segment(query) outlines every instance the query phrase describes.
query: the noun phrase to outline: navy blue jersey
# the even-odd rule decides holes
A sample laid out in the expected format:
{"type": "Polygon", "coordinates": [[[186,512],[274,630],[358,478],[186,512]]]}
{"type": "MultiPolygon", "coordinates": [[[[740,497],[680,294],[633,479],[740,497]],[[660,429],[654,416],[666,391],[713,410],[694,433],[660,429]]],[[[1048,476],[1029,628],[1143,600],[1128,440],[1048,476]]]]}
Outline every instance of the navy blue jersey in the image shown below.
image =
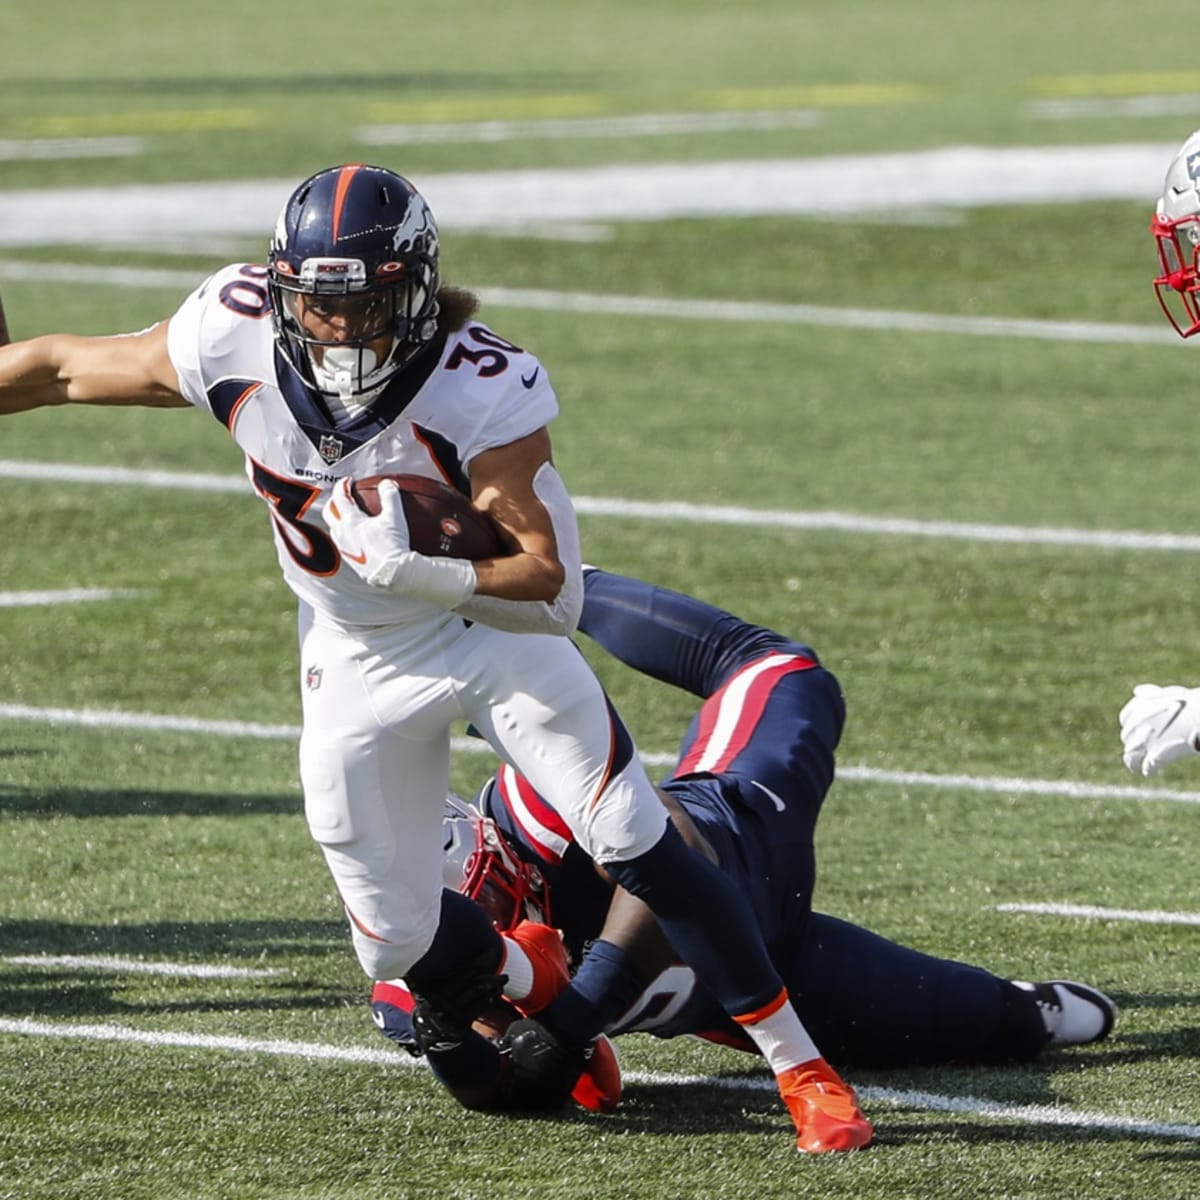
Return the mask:
{"type": "MultiPolygon", "coordinates": [[[[921,954],[831,916],[812,912],[815,824],[834,775],[834,759],[846,712],[839,685],[809,647],[680,594],[622,577],[589,570],[581,629],[627,665],[697,695],[703,701],[683,740],[678,765],[660,786],[682,805],[716,853],[720,865],[754,910],[770,954],[806,1027],[831,1061],[870,1066],[1033,1057],[1044,1044],[1044,1027],[1025,993],[980,968],[921,954]]],[[[477,802],[520,856],[537,866],[550,886],[554,916],[577,963],[602,926],[611,893],[556,812],[507,766],[482,790],[477,802]]],[[[753,1044],[681,963],[662,973],[609,1032],[644,1031],[666,1038],[690,1033],[753,1051],[753,1044]]]]}

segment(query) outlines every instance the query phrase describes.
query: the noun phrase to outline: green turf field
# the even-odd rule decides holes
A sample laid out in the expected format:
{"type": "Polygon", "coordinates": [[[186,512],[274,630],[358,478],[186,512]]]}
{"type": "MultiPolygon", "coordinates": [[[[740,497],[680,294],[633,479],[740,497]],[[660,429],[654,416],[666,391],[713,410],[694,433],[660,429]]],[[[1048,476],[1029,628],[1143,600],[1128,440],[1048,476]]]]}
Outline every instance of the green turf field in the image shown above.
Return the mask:
{"type": "MultiPolygon", "coordinates": [[[[1099,200],[1001,202],[995,158],[963,182],[986,198],[819,214],[777,210],[527,221],[498,203],[493,221],[443,220],[443,273],[484,294],[486,320],[540,355],[561,397],[555,455],[577,499],[587,560],[686,590],[812,642],[841,679],[850,706],[841,773],[821,820],[817,906],[919,947],[1021,978],[1081,978],[1105,988],[1122,1007],[1112,1040],[1025,1067],[854,1073],[878,1140],[868,1152],[834,1160],[800,1158],[766,1076],[741,1057],[703,1044],[625,1039],[626,1100],[613,1116],[469,1117],[375,1033],[334,892],[304,826],[296,776],[294,618],[259,503],[238,483],[239,455],[217,423],[191,412],[53,410],[3,420],[0,580],[0,1200],[679,1198],[1043,1198],[1183,1200],[1200,1192],[1196,856],[1200,835],[1200,762],[1143,782],[1123,770],[1115,715],[1137,681],[1200,683],[1200,490],[1195,481],[1195,346],[1169,341],[1151,291],[1153,180],[1142,199],[1093,178],[1099,200]],[[66,603],[66,589],[106,589],[107,597],[66,603]]],[[[263,256],[269,228],[223,236],[220,190],[192,234],[111,235],[134,186],[293,180],[336,161],[376,160],[456,197],[514,173],[540,171],[535,208],[555,181],[608,167],[732,166],[722,186],[761,199],[770,164],[975,148],[1172,147],[1200,123],[1200,78],[1178,4],[752,0],[746,12],[707,0],[429,5],[212,2],[188,7],[8,0],[0,9],[0,287],[13,335],[134,330],[165,316],[213,266],[263,256]],[[39,236],[15,236],[67,188],[84,189],[39,236]]],[[[690,701],[591,657],[657,772],[684,729],[690,701]]],[[[469,792],[491,769],[487,754],[460,751],[453,782],[469,792]]]]}

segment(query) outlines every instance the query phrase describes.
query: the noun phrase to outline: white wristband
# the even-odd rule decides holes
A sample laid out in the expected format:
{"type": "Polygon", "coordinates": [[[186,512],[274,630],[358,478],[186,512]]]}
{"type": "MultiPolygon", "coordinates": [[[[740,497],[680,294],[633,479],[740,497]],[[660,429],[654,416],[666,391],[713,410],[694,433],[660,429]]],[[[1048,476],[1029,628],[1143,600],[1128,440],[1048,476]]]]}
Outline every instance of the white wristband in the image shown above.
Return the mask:
{"type": "Polygon", "coordinates": [[[474,565],[468,560],[445,557],[431,557],[410,551],[388,558],[368,582],[375,586],[385,587],[396,593],[424,600],[440,608],[451,609],[474,594],[477,581],[474,565]]]}

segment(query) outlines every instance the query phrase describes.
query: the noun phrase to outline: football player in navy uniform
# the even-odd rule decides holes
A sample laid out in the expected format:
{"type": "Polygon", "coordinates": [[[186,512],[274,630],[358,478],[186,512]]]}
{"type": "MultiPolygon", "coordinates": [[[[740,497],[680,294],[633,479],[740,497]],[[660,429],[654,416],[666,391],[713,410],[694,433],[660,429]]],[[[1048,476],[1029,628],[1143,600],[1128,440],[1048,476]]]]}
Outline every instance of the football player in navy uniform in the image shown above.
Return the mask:
{"type": "MultiPolygon", "coordinates": [[[[815,823],[834,774],[834,756],[845,718],[840,686],[811,648],[679,593],[588,568],[580,629],[624,663],[703,699],[684,739],[677,765],[660,790],[678,828],[715,861],[752,905],[765,940],[803,1020],[827,1055],[841,1066],[882,1067],[1030,1060],[1048,1046],[1088,1043],[1108,1036],[1116,1013],[1112,1001],[1095,988],[1071,981],[1011,982],[973,965],[920,953],[812,908],[815,823]]],[[[451,805],[444,825],[449,882],[477,899],[500,929],[554,922],[579,970],[534,1017],[563,1044],[642,1030],[666,1038],[691,1034],[753,1052],[755,1045],[673,953],[643,904],[616,892],[558,815],[516,771],[505,765],[480,791],[475,806],[451,805]]],[[[503,1030],[503,1013],[489,1012],[478,1029],[417,1004],[395,983],[381,983],[372,994],[376,1020],[385,1034],[414,1050],[425,1050],[438,1076],[470,1107],[504,1107],[507,1042],[486,1045],[483,1033],[503,1030]]],[[[559,1078],[560,1095],[574,1083],[576,1099],[589,1108],[611,1108],[619,1094],[619,1082],[602,1041],[599,1057],[577,1081],[559,1078]]]]}
{"type": "MultiPolygon", "coordinates": [[[[1185,339],[1200,332],[1200,129],[1190,135],[1171,161],[1150,227],[1158,252],[1160,272],[1153,282],[1159,302],[1170,325],[1185,339]]],[[[1118,714],[1124,761],[1130,771],[1153,777],[1162,767],[1200,754],[1200,688],[1173,684],[1141,683],[1118,714]]]]}
{"type": "MultiPolygon", "coordinates": [[[[791,1003],[749,906],[730,881],[671,826],[628,735],[591,670],[570,641],[582,602],[582,574],[574,508],[552,461],[548,423],[557,415],[557,398],[540,361],[475,318],[476,297],[440,283],[438,227],[424,199],[406,179],[379,167],[351,164],[321,171],[298,186],[283,206],[265,265],[233,263],[210,276],[170,318],[142,332],[114,337],[42,336],[0,348],[0,414],[68,403],[197,408],[222,423],[242,450],[250,486],[268,508],[282,575],[298,598],[303,722],[299,753],[306,817],[346,907],[359,964],[371,979],[404,978],[419,992],[471,962],[484,988],[495,975],[493,928],[475,905],[442,886],[439,850],[452,723],[467,719],[549,804],[580,845],[629,892],[643,897],[676,950],[768,1058],[804,1151],[853,1150],[870,1142],[871,1130],[842,1081],[829,1070],[791,1003]],[[513,553],[475,562],[413,550],[398,490],[384,484],[378,514],[362,512],[348,490],[353,477],[416,473],[453,484],[501,526],[513,553]]],[[[534,987],[539,950],[515,932],[503,944],[510,995],[534,987]]]]}

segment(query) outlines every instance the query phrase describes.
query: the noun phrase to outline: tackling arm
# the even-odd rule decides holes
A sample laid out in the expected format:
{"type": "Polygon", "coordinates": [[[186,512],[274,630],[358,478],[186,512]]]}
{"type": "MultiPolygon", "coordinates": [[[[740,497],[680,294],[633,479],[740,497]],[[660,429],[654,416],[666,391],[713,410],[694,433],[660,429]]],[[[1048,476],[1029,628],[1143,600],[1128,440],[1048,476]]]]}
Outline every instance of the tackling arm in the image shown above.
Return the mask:
{"type": "Polygon", "coordinates": [[[67,334],[52,334],[3,346],[0,350],[0,412],[5,414],[70,403],[164,407],[187,406],[168,355],[165,322],[140,333],[109,337],[84,337],[67,334]]]}

